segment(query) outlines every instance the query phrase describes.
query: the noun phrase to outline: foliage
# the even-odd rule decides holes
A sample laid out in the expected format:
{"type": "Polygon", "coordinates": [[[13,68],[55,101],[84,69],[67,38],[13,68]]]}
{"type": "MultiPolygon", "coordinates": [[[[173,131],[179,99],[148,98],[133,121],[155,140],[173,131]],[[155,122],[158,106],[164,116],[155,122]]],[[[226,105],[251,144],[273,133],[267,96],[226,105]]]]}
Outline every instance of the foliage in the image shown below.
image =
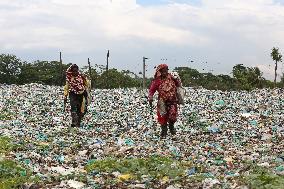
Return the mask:
{"type": "Polygon", "coordinates": [[[102,172],[112,173],[113,172],[119,172],[122,174],[130,174],[132,179],[136,179],[141,180],[143,175],[147,175],[152,179],[157,180],[166,177],[177,180],[183,177],[185,173],[185,169],[187,164],[180,162],[174,160],[167,157],[154,156],[147,158],[139,158],[121,159],[111,158],[102,160],[98,160],[86,166],[86,170],[89,172],[95,171],[102,172]]]}
{"type": "Polygon", "coordinates": [[[279,83],[279,87],[283,88],[284,86],[284,73],[282,73],[281,80],[279,83]]]}
{"type": "Polygon", "coordinates": [[[27,63],[22,65],[22,71],[20,75],[21,79],[22,80],[18,82],[21,84],[36,82],[48,85],[62,85],[65,78],[65,72],[69,65],[67,65],[63,64],[61,69],[61,65],[60,62],[54,61],[49,61],[51,62],[45,61],[37,61],[33,63],[27,63]],[[60,71],[62,68],[62,74],[60,71]]]}
{"type": "Polygon", "coordinates": [[[194,86],[192,87],[200,86],[200,82],[202,78],[202,74],[201,74],[195,69],[194,69],[187,67],[177,67],[173,70],[177,72],[178,72],[179,75],[182,81],[184,86],[194,86]]]}
{"type": "Polygon", "coordinates": [[[4,110],[0,110],[0,120],[12,120],[14,115],[12,112],[7,109],[2,109],[4,110]]]}
{"type": "Polygon", "coordinates": [[[0,162],[0,188],[18,188],[25,183],[31,181],[30,178],[31,173],[29,172],[25,169],[20,166],[15,162],[11,160],[3,160],[1,161],[0,162]]]}
{"type": "MultiPolygon", "coordinates": [[[[31,172],[26,169],[22,167],[17,163],[11,160],[0,158],[0,188],[10,188],[8,189],[18,188],[22,185],[27,182],[32,182],[31,176],[31,172]]],[[[15,148],[15,147],[11,142],[11,140],[7,137],[0,137],[0,157],[4,154],[8,153],[9,152],[15,148]]]]}
{"type": "Polygon", "coordinates": [[[280,52],[279,53],[279,48],[273,47],[271,54],[272,59],[275,61],[275,72],[274,85],[276,85],[277,71],[278,62],[282,62],[282,56],[280,52]]]}
{"type": "Polygon", "coordinates": [[[243,66],[243,64],[238,64],[233,67],[233,77],[236,79],[237,83],[239,89],[244,90],[251,90],[255,88],[262,88],[264,84],[264,79],[262,76],[262,72],[256,67],[251,67],[253,68],[243,66]]]}
{"type": "Polygon", "coordinates": [[[1,54],[0,57],[0,79],[1,83],[13,84],[16,83],[20,79],[19,76],[21,72],[21,67],[23,63],[21,60],[14,55],[7,54],[1,54]]]}
{"type": "Polygon", "coordinates": [[[201,86],[202,86],[207,89],[212,90],[235,90],[236,88],[234,79],[227,75],[214,75],[211,73],[200,73],[195,69],[194,69],[187,67],[177,67],[173,70],[177,72],[178,72],[184,86],[196,87],[201,86]]]}
{"type": "MultiPolygon", "coordinates": [[[[176,67],[174,71],[178,72],[184,86],[189,87],[203,87],[210,90],[252,90],[256,88],[273,87],[284,87],[284,81],[283,76],[279,83],[274,84],[270,81],[263,78],[260,69],[256,67],[246,67],[242,64],[238,64],[234,66],[232,71],[233,77],[226,75],[214,75],[211,73],[201,73],[197,70],[189,67],[176,67]]],[[[58,62],[59,61],[41,61],[39,60],[32,63],[23,62],[14,55],[0,54],[0,83],[13,84],[40,83],[50,85],[63,85],[65,82],[65,71],[71,65],[58,62]]],[[[142,88],[143,81],[142,77],[128,70],[124,70],[120,71],[116,69],[112,69],[106,70],[104,65],[94,64],[89,71],[89,66],[84,66],[81,70],[81,72],[88,76],[92,81],[92,87],[97,88],[132,88],[130,87],[142,88]]],[[[278,48],[273,48],[271,55],[276,62],[282,61],[282,55],[279,53],[278,48]]],[[[146,78],[146,85],[148,89],[152,79],[153,78],[146,78]]]]}
{"type": "Polygon", "coordinates": [[[13,146],[11,143],[11,140],[7,137],[0,137],[0,154],[3,154],[8,152],[12,150],[13,146]]]}
{"type": "Polygon", "coordinates": [[[255,189],[279,189],[283,188],[284,184],[284,176],[280,176],[273,173],[266,168],[257,166],[251,166],[252,170],[250,175],[244,177],[243,179],[244,181],[250,188],[255,189]]]}
{"type": "Polygon", "coordinates": [[[95,82],[97,88],[120,88],[133,87],[137,87],[141,84],[140,83],[141,80],[133,78],[130,76],[126,74],[115,69],[111,69],[106,72],[104,72],[100,75],[97,78],[97,82],[95,82]]]}

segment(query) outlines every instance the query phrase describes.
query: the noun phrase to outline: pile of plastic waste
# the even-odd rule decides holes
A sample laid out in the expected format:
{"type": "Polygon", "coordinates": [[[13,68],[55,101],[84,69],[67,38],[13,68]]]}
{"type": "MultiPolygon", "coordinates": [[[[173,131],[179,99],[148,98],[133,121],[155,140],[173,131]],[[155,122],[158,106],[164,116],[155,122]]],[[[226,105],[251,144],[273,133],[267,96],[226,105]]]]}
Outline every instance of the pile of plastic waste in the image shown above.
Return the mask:
{"type": "Polygon", "coordinates": [[[104,179],[107,173],[121,182],[121,187],[137,188],[158,187],[164,184],[165,188],[199,187],[208,188],[224,187],[231,188],[246,186],[236,180],[243,175],[250,175],[251,166],[257,166],[266,168],[276,175],[284,175],[284,103],[283,92],[279,89],[262,89],[249,92],[245,91],[237,91],[226,92],[202,89],[186,88],[187,92],[184,105],[179,105],[179,116],[175,126],[177,130],[177,136],[173,138],[170,134],[165,140],[159,140],[160,128],[156,121],[156,110],[152,111],[147,101],[147,91],[138,89],[118,89],[106,90],[93,89],[92,94],[92,102],[88,109],[80,128],[70,128],[70,106],[64,113],[63,106],[63,91],[61,87],[36,84],[20,85],[0,85],[0,135],[12,138],[15,144],[22,146],[9,154],[9,158],[19,162],[32,170],[33,174],[39,178],[52,188],[100,188],[109,184],[104,179]],[[103,160],[110,157],[115,158],[146,158],[155,156],[160,157],[168,157],[180,162],[185,161],[191,164],[185,168],[183,180],[178,184],[171,178],[164,177],[158,181],[147,179],[147,175],[141,180],[131,180],[129,175],[119,172],[87,171],[86,167],[93,162],[103,160]],[[202,174],[202,179],[192,183],[193,177],[202,174]]]}

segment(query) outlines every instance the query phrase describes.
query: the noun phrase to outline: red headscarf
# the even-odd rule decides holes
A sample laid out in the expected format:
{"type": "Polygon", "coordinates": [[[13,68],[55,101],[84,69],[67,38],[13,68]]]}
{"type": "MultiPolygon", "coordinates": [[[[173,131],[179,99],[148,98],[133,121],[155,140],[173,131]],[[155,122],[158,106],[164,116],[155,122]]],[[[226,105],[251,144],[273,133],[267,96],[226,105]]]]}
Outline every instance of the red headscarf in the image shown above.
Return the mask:
{"type": "Polygon", "coordinates": [[[85,89],[85,84],[84,86],[85,81],[85,77],[80,73],[76,76],[73,76],[73,74],[72,69],[76,67],[78,68],[79,67],[75,64],[72,65],[67,69],[66,74],[66,80],[69,84],[70,85],[70,89],[69,90],[77,94],[82,94],[82,93],[85,89]]]}
{"type": "Polygon", "coordinates": [[[156,69],[156,71],[154,77],[155,79],[161,76],[161,72],[160,71],[165,68],[167,68],[168,70],[168,68],[167,64],[160,64],[156,69]]]}

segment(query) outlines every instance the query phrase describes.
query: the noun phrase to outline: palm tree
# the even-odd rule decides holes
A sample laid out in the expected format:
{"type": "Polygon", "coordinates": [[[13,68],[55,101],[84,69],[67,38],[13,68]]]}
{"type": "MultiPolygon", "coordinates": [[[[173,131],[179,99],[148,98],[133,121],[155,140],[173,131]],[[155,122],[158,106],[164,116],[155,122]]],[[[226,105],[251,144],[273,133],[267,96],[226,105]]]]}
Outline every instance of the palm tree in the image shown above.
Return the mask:
{"type": "Polygon", "coordinates": [[[273,47],[271,54],[272,59],[275,61],[275,73],[274,84],[274,88],[276,85],[277,69],[277,64],[278,62],[282,62],[282,56],[280,52],[279,53],[279,48],[277,48],[273,47]]]}

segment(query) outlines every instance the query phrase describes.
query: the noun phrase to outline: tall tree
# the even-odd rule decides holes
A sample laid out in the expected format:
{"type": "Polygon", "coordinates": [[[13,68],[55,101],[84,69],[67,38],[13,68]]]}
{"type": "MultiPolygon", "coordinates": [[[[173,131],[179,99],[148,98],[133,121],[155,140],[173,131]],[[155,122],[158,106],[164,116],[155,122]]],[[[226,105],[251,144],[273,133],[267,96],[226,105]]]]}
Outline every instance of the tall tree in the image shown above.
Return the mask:
{"type": "Polygon", "coordinates": [[[277,64],[278,62],[282,62],[282,56],[280,52],[279,53],[279,48],[273,47],[271,54],[272,59],[275,61],[275,75],[274,82],[274,86],[276,86],[277,70],[277,64]]]}
{"type": "Polygon", "coordinates": [[[120,88],[135,87],[139,87],[140,83],[140,80],[138,79],[133,78],[128,75],[123,72],[125,71],[120,72],[116,69],[109,69],[107,73],[107,71],[105,71],[101,74],[99,76],[96,84],[97,88],[120,88]],[[106,83],[106,81],[107,80],[110,82],[106,83]]]}
{"type": "Polygon", "coordinates": [[[20,77],[21,79],[18,83],[18,84],[31,83],[40,83],[50,85],[62,85],[62,77],[65,78],[65,72],[69,65],[61,64],[60,62],[56,61],[41,61],[39,60],[32,63],[27,63],[22,65],[20,77]],[[60,71],[63,70],[63,73],[60,71]]]}
{"type": "Polygon", "coordinates": [[[262,87],[264,78],[262,77],[262,73],[259,69],[258,67],[246,67],[242,65],[244,64],[238,64],[233,67],[233,76],[237,81],[239,86],[238,87],[239,89],[250,90],[254,88],[260,88],[262,87]]]}
{"type": "Polygon", "coordinates": [[[232,74],[233,72],[233,76],[236,80],[238,84],[238,88],[243,89],[249,90],[248,89],[250,88],[247,83],[247,68],[242,64],[238,64],[234,66],[233,69],[232,74]]]}
{"type": "Polygon", "coordinates": [[[8,54],[1,54],[0,57],[0,82],[3,83],[12,84],[16,84],[19,80],[20,79],[19,76],[21,72],[21,67],[23,63],[21,60],[14,55],[8,54]]]}
{"type": "Polygon", "coordinates": [[[177,67],[173,70],[177,72],[178,72],[179,75],[182,81],[184,86],[200,86],[202,82],[203,76],[203,75],[196,70],[189,67],[177,67]]]}

